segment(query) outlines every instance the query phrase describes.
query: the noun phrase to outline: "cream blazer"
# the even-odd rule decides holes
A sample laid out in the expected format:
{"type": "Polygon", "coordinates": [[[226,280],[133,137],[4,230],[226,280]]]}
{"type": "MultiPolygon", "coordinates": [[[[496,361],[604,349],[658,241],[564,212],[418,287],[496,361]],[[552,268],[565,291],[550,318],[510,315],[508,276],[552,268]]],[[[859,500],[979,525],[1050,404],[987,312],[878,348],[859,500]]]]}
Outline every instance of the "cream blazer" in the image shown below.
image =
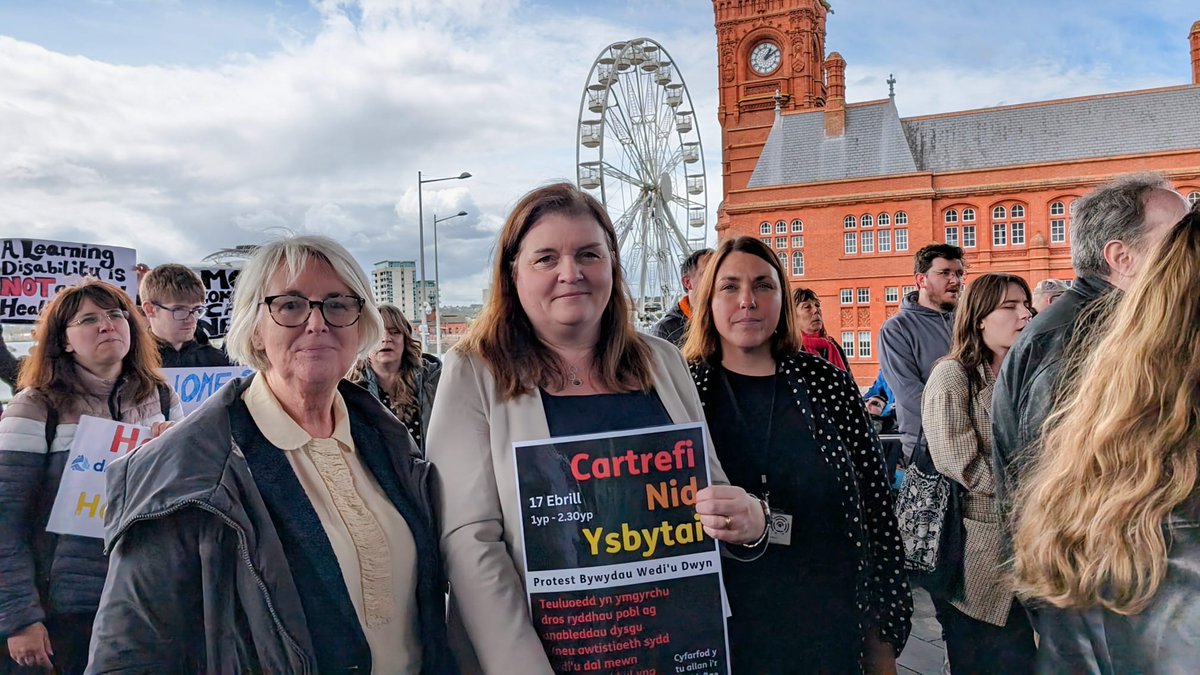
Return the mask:
{"type": "MultiPolygon", "coordinates": [[[[454,351],[446,357],[428,431],[427,458],[437,466],[437,502],[440,508],[441,546],[450,585],[449,633],[451,647],[464,673],[493,673],[498,675],[552,673],[548,659],[532,625],[524,585],[524,558],[512,443],[519,441],[542,440],[550,436],[540,395],[536,391],[502,402],[493,377],[483,360],[454,351]]],[[[674,423],[705,421],[701,404],[686,364],[677,348],[664,340],[643,335],[653,354],[655,391],[674,423]]],[[[729,483],[710,444],[708,455],[713,483],[729,483]]]]}

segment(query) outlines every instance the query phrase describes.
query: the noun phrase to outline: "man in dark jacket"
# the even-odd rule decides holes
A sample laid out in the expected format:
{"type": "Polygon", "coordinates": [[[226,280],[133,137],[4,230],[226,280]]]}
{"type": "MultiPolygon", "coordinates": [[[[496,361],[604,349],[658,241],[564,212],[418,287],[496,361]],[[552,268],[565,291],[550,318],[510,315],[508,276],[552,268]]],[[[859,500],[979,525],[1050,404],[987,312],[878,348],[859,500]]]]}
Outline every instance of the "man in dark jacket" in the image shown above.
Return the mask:
{"type": "Polygon", "coordinates": [[[669,341],[681,347],[686,337],[688,324],[690,320],[692,303],[696,300],[695,288],[704,271],[713,251],[707,247],[691,253],[681,266],[680,270],[682,283],[687,294],[657,322],[650,328],[650,334],[669,341]]]}
{"type": "Polygon", "coordinates": [[[188,267],[176,264],[166,264],[155,268],[143,277],[140,287],[141,306],[157,343],[164,368],[187,368],[225,366],[232,365],[224,352],[210,345],[207,336],[197,329],[198,318],[204,311],[204,288],[198,275],[188,267]]]}
{"type": "Polygon", "coordinates": [[[1106,305],[1101,302],[1115,291],[1127,290],[1141,270],[1141,266],[1169,230],[1187,211],[1187,202],[1158,174],[1135,174],[1098,189],[1075,202],[1071,229],[1072,263],[1077,279],[1071,288],[1024,329],[1002,364],[993,395],[992,419],[994,439],[993,450],[997,498],[1006,517],[1012,509],[1011,497],[1041,435],[1042,427],[1061,394],[1072,389],[1069,367],[1103,325],[1106,305]]]}
{"type": "Polygon", "coordinates": [[[947,244],[929,244],[914,255],[914,277],[919,290],[906,294],[899,313],[885,322],[880,331],[879,344],[881,372],[894,393],[898,427],[902,437],[903,454],[906,459],[911,457],[922,427],[921,409],[924,386],[935,362],[950,351],[954,311],[964,286],[965,268],[962,248],[947,244]]]}

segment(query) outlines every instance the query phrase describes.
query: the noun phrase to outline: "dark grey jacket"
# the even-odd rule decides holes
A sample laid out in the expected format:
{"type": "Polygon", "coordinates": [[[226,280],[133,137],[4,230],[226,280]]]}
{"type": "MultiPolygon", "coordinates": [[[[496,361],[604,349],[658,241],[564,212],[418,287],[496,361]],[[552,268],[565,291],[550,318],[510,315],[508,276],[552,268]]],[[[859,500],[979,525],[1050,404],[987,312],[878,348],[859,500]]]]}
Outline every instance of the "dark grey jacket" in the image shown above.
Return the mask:
{"type": "MultiPolygon", "coordinates": [[[[263,457],[261,443],[241,446],[244,407],[239,398],[253,378],[233,380],[167,434],[107,470],[109,507],[106,520],[109,572],[95,623],[88,672],[316,673],[321,653],[345,665],[335,670],[369,672],[370,655],[327,539],[293,475],[289,504],[279,511],[280,495],[288,496],[288,464],[265,448],[272,472],[252,470],[250,457],[263,457]],[[294,521],[305,523],[303,556],[294,548],[286,555],[279,520],[287,521],[289,536],[295,535],[294,521]],[[315,649],[317,629],[339,638],[322,640],[315,649]],[[305,617],[316,601],[328,610],[305,617]],[[301,599],[301,588],[319,591],[301,599]]],[[[409,525],[417,548],[417,593],[423,674],[455,671],[445,640],[444,586],[428,486],[432,467],[419,458],[403,427],[361,388],[344,381],[339,387],[350,414],[353,437],[364,462],[409,525]]]]}
{"type": "Polygon", "coordinates": [[[1096,277],[1081,277],[1055,302],[1037,317],[1024,329],[1004,360],[994,389],[992,406],[993,444],[993,465],[996,482],[996,496],[1003,515],[1008,513],[1011,495],[1028,456],[1027,450],[1040,438],[1041,428],[1060,392],[1060,380],[1064,352],[1071,338],[1077,334],[1077,322],[1082,312],[1115,290],[1109,283],[1096,277]]]}
{"type": "Polygon", "coordinates": [[[681,347],[686,337],[689,320],[683,313],[679,303],[676,303],[663,317],[650,328],[649,334],[661,338],[681,347]]]}
{"type": "Polygon", "coordinates": [[[898,428],[902,436],[904,458],[911,457],[922,427],[921,407],[924,387],[935,362],[950,352],[953,318],[953,313],[931,310],[919,304],[919,292],[913,291],[906,295],[898,314],[886,321],[880,330],[879,343],[880,364],[885,379],[895,395],[898,428]]]}
{"type": "MultiPolygon", "coordinates": [[[[430,354],[422,353],[422,367],[417,374],[416,385],[420,410],[420,419],[408,420],[398,415],[418,444],[420,450],[424,455],[426,430],[428,427],[433,404],[442,369],[442,360],[430,354]]],[[[378,400],[382,400],[378,378],[368,362],[359,370],[360,379],[359,383],[378,400]]]]}
{"type": "Polygon", "coordinates": [[[1098,609],[1077,612],[1035,607],[1039,637],[1037,671],[1046,675],[1065,673],[1093,673],[1101,675],[1116,675],[1128,673],[1172,675],[1197,672],[1200,666],[1200,582],[1200,490],[1169,519],[1169,553],[1167,574],[1150,605],[1136,616],[1123,616],[1098,609]]]}

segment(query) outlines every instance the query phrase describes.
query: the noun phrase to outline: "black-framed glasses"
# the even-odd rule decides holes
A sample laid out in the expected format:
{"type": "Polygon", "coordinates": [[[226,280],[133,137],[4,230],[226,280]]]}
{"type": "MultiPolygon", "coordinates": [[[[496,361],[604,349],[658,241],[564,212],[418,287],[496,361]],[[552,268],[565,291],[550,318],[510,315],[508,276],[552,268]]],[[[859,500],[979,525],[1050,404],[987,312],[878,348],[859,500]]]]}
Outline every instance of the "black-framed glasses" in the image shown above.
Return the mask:
{"type": "Polygon", "coordinates": [[[263,301],[275,323],[283,327],[294,328],[305,324],[309,319],[314,308],[319,308],[325,322],[332,327],[347,327],[356,323],[360,317],[365,300],[356,296],[346,295],[337,295],[328,297],[323,300],[312,300],[298,295],[285,294],[265,297],[263,301]]]}
{"type": "Polygon", "coordinates": [[[178,321],[184,321],[191,317],[198,319],[205,313],[205,306],[197,306],[189,308],[183,307],[170,308],[156,302],[150,303],[158,308],[169,312],[174,319],[178,321]]]}
{"type": "Polygon", "coordinates": [[[123,321],[128,321],[129,315],[125,310],[115,308],[106,310],[98,314],[94,313],[90,313],[64,324],[68,327],[82,326],[87,327],[97,327],[104,319],[113,324],[123,321]]]}

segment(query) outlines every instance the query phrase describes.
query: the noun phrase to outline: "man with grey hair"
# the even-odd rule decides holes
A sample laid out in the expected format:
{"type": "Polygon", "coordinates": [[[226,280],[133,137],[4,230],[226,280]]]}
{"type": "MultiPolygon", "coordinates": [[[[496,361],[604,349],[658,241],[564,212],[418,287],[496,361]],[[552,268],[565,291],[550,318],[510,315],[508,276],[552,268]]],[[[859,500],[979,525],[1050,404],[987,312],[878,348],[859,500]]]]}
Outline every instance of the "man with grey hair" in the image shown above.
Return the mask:
{"type": "Polygon", "coordinates": [[[1035,285],[1032,292],[1032,301],[1034,310],[1038,313],[1045,311],[1057,299],[1070,288],[1069,284],[1061,280],[1051,278],[1042,280],[1035,285]]]}
{"type": "Polygon", "coordinates": [[[1044,423],[1061,395],[1074,387],[1064,367],[1087,341],[1086,337],[1103,313],[1089,310],[1103,308],[1099,303],[1112,294],[1128,290],[1165,234],[1187,213],[1187,202],[1158,174],[1133,174],[1104,186],[1075,201],[1071,228],[1072,264],[1078,280],[1024,329],[1003,363],[994,389],[992,415],[996,496],[1005,520],[1014,508],[1011,500],[1025,468],[1036,451],[1044,423]]]}

